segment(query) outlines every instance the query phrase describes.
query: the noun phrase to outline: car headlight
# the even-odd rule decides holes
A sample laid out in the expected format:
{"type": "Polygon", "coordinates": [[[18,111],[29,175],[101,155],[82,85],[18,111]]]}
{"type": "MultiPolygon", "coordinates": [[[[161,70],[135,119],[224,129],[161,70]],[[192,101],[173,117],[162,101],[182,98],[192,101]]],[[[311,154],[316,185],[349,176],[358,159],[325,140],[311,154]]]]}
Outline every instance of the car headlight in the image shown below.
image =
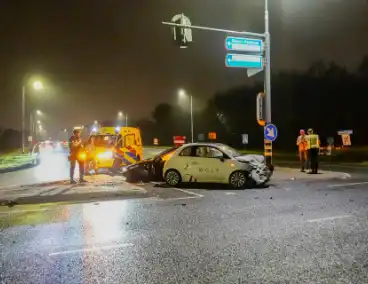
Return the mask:
{"type": "Polygon", "coordinates": [[[112,151],[105,151],[107,152],[99,153],[97,156],[97,158],[100,159],[109,159],[113,158],[113,154],[112,151]]]}

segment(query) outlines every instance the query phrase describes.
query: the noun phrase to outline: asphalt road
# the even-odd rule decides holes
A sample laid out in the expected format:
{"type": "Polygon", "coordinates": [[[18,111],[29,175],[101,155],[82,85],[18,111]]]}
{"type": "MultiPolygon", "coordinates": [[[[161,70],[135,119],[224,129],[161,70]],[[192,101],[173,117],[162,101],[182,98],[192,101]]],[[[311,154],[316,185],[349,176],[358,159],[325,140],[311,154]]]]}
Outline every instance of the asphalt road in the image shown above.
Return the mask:
{"type": "MultiPolygon", "coordinates": [[[[42,152],[41,161],[41,165],[7,173],[0,173],[0,187],[6,187],[16,185],[25,185],[45,182],[49,182],[69,179],[69,171],[68,152],[63,152],[55,153],[51,151],[42,152]]],[[[161,149],[157,149],[149,148],[144,150],[144,158],[148,158],[153,156],[163,150],[161,149]]],[[[76,176],[78,176],[78,170],[76,166],[76,176]]]]}
{"type": "MultiPolygon", "coordinates": [[[[11,207],[0,207],[0,283],[176,283],[368,283],[368,179],[354,179],[346,181],[321,181],[310,183],[286,181],[266,189],[239,190],[161,189],[169,195],[129,200],[76,204],[51,203],[40,205],[26,205],[11,207]]],[[[155,186],[148,183],[145,187],[148,192],[155,186]]]]}

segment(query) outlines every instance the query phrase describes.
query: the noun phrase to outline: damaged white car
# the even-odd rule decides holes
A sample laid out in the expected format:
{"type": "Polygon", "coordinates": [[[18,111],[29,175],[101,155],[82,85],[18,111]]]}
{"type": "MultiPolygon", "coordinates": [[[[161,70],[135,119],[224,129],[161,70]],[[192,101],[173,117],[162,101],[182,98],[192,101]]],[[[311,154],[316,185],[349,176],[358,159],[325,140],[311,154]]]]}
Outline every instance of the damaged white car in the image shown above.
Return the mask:
{"type": "Polygon", "coordinates": [[[260,186],[269,182],[273,172],[273,166],[266,166],[263,155],[243,155],[239,153],[234,149],[224,144],[212,143],[193,143],[186,144],[178,148],[173,154],[169,160],[165,163],[163,171],[163,177],[167,184],[171,186],[176,186],[180,183],[194,182],[203,183],[219,183],[228,184],[233,188],[243,188],[248,184],[260,186]]]}

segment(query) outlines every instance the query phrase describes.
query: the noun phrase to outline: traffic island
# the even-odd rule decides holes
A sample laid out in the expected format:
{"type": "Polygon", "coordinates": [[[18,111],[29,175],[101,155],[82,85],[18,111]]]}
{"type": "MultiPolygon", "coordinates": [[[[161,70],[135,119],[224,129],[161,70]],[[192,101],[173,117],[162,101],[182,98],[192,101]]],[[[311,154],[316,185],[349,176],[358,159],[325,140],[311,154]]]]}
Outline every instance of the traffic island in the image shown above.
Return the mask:
{"type": "Polygon", "coordinates": [[[0,158],[0,173],[4,173],[21,170],[24,169],[35,166],[37,165],[36,161],[36,157],[34,155],[26,154],[8,154],[10,155],[5,155],[1,157],[0,158]]]}
{"type": "Polygon", "coordinates": [[[341,179],[343,180],[352,178],[350,174],[342,172],[328,171],[324,171],[322,170],[317,173],[319,174],[309,174],[306,172],[301,172],[299,169],[283,167],[275,167],[273,175],[270,182],[287,181],[293,180],[312,181],[321,181],[337,179],[341,179]]]}

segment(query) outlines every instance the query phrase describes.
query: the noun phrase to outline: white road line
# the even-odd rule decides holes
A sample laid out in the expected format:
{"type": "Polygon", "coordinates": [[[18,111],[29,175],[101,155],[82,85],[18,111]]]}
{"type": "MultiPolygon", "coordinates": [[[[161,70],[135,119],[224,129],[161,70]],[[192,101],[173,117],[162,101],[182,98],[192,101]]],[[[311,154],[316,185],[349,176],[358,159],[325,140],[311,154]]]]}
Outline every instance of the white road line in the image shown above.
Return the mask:
{"type": "Polygon", "coordinates": [[[330,188],[337,187],[353,186],[363,185],[368,184],[368,182],[360,182],[356,183],[352,183],[338,184],[328,185],[328,187],[332,187],[330,188]]]}
{"type": "Polygon", "coordinates": [[[232,192],[226,192],[225,195],[236,195],[236,193],[232,192]]]}
{"type": "Polygon", "coordinates": [[[105,250],[114,249],[116,248],[129,247],[133,246],[135,244],[129,243],[125,243],[123,244],[113,245],[109,245],[96,247],[84,248],[85,249],[68,250],[51,253],[48,255],[51,256],[64,255],[78,253],[85,252],[89,252],[105,250]]]}
{"type": "Polygon", "coordinates": [[[191,196],[187,197],[181,197],[175,198],[159,199],[154,200],[157,201],[162,202],[167,201],[173,201],[182,200],[193,199],[197,199],[200,197],[194,196],[191,196]]]}
{"type": "Polygon", "coordinates": [[[173,188],[173,189],[186,193],[190,195],[192,195],[196,196],[200,198],[204,197],[204,195],[193,192],[178,188],[173,188]]]}
{"type": "Polygon", "coordinates": [[[336,216],[323,218],[311,219],[306,221],[310,223],[318,222],[329,221],[337,219],[348,218],[353,216],[349,215],[340,215],[342,216],[336,216]]]}

